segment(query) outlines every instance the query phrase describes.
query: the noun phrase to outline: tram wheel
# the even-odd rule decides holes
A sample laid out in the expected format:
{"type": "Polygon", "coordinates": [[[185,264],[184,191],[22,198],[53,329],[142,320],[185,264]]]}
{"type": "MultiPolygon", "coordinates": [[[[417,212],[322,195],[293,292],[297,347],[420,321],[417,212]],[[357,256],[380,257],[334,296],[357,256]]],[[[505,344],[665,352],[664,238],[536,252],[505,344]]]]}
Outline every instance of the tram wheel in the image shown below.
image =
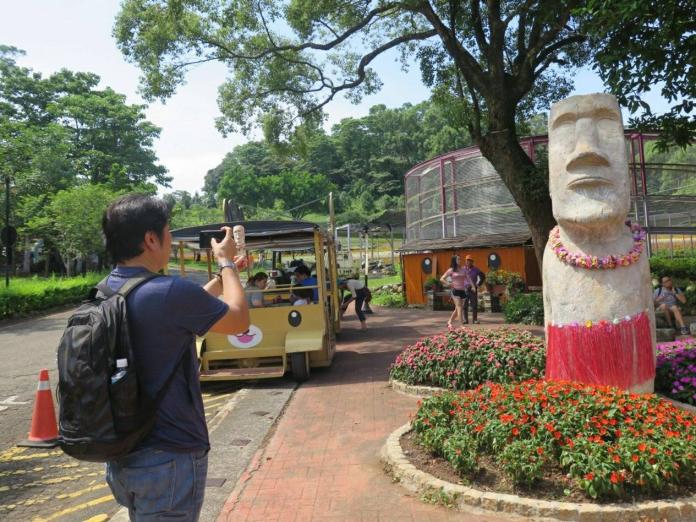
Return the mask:
{"type": "Polygon", "coordinates": [[[308,356],[309,355],[305,352],[290,353],[290,362],[292,375],[296,382],[301,383],[307,381],[309,378],[310,372],[308,356]]]}

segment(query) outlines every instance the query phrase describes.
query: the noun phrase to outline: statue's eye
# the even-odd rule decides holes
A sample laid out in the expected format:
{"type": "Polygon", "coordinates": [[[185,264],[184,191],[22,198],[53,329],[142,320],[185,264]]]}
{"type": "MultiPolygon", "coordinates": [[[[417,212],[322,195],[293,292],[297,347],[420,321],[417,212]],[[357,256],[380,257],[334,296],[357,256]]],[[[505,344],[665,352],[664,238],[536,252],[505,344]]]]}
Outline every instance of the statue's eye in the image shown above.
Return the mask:
{"type": "Polygon", "coordinates": [[[302,317],[300,313],[296,310],[292,310],[288,315],[288,322],[291,326],[296,327],[300,325],[302,320],[302,317]]]}

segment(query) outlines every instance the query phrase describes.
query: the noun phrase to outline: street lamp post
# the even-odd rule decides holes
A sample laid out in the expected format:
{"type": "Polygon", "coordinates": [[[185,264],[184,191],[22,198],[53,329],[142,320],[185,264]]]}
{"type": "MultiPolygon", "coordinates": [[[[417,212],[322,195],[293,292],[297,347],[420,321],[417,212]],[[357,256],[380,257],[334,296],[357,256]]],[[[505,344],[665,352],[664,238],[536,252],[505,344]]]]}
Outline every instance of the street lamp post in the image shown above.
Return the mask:
{"type": "MultiPolygon", "coordinates": [[[[8,231],[8,237],[9,239],[10,216],[10,176],[6,174],[5,177],[5,208],[6,212],[5,221],[5,225],[8,231]]],[[[10,266],[12,254],[12,246],[9,240],[6,246],[6,257],[5,278],[6,288],[9,287],[9,282],[10,266]]]]}

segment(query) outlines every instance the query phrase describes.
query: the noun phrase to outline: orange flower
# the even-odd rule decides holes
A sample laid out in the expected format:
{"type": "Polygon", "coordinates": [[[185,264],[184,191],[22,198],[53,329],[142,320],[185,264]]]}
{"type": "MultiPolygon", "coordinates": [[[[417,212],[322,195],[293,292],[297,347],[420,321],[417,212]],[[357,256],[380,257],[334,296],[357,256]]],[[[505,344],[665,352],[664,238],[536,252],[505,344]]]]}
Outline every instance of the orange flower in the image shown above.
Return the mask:
{"type": "Polygon", "coordinates": [[[541,456],[544,452],[544,449],[541,447],[537,447],[536,450],[537,454],[541,456]]]}
{"type": "Polygon", "coordinates": [[[640,443],[638,446],[638,450],[642,452],[646,451],[647,446],[646,445],[645,443],[640,443]]]}
{"type": "Polygon", "coordinates": [[[615,463],[619,463],[621,460],[619,456],[614,454],[612,458],[615,463]]]}
{"type": "Polygon", "coordinates": [[[638,462],[639,458],[638,455],[632,455],[631,458],[633,462],[638,462]]]}
{"type": "Polygon", "coordinates": [[[616,484],[620,482],[621,480],[621,476],[617,473],[614,471],[612,471],[610,477],[610,481],[614,484],[616,484]]]}
{"type": "Polygon", "coordinates": [[[590,472],[585,475],[584,478],[589,481],[592,481],[594,477],[594,474],[590,472]]]}
{"type": "Polygon", "coordinates": [[[515,436],[519,435],[519,433],[520,433],[518,428],[516,427],[512,429],[512,435],[515,436]]]}

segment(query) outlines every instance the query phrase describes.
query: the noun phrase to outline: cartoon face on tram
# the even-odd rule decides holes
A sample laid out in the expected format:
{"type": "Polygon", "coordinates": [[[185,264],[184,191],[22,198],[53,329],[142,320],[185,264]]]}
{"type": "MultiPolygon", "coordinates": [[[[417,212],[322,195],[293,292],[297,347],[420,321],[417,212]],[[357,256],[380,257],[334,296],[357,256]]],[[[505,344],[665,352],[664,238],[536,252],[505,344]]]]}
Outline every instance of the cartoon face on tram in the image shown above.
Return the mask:
{"type": "Polygon", "coordinates": [[[172,233],[174,241],[179,243],[181,254],[187,245],[204,252],[208,261],[208,278],[212,277],[211,255],[202,238],[201,231],[218,230],[223,226],[244,225],[246,233],[246,250],[249,260],[248,267],[240,272],[250,311],[250,326],[248,331],[235,335],[211,333],[197,340],[201,381],[239,380],[282,377],[288,370],[298,382],[308,380],[312,368],[330,366],[334,355],[336,334],[340,329],[336,260],[333,239],[313,223],[294,221],[247,221],[214,224],[175,230],[172,233]]]}

